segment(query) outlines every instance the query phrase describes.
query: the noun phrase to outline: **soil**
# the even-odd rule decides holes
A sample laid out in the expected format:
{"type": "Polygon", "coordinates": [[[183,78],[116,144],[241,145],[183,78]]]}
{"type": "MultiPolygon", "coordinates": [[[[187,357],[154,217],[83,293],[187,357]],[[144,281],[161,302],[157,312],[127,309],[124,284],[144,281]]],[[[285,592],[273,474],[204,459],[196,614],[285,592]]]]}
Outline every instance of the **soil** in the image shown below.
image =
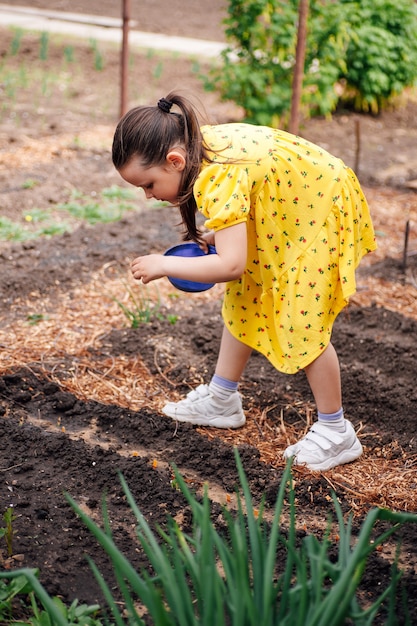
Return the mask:
{"type": "MultiPolygon", "coordinates": [[[[1,32],[2,108],[0,122],[0,214],[30,230],[37,210],[44,209],[58,222],[68,220],[72,229],[61,235],[1,243],[0,399],[1,507],[13,506],[15,514],[12,557],[1,545],[0,560],[4,568],[38,567],[40,579],[50,594],[89,603],[103,602],[84,555],[92,555],[105,577],[111,579],[111,568],[89,533],[73,512],[63,495],[67,491],[94,519],[101,520],[101,500],[105,493],[115,542],[137,568],[147,563],[133,538],[134,523],[117,475],[123,473],[145,518],[153,525],[164,525],[168,516],[188,520],[186,499],[172,486],[174,464],[198,494],[207,482],[216,520],[222,505],[231,505],[238,482],[233,449],[238,446],[255,505],[265,497],[268,511],[273,507],[284,467],[282,449],[301,436],[314,418],[314,405],[303,373],[290,377],[277,373],[260,354],[252,357],[240,386],[248,421],[240,431],[215,431],[173,422],[159,412],[165,400],[178,398],[201,382],[209,380],[215,365],[221,330],[221,285],[203,294],[188,295],[176,292],[164,278],[155,290],[142,291],[129,279],[128,264],[135,255],[165,249],[181,239],[177,213],[166,207],[152,207],[140,196],[118,222],[90,224],[76,218],[63,218],[58,206],[81,194],[97,202],[103,189],[123,183],[111,165],[109,150],[118,112],[119,51],[112,45],[98,45],[105,65],[99,70],[92,42],[51,38],[46,58],[40,59],[39,34],[26,33],[15,56],[10,51],[16,34],[4,28],[1,32]],[[140,301],[140,311],[150,306],[150,321],[131,328],[119,304],[132,311],[132,292],[140,301]]],[[[333,508],[330,494],[335,490],[345,516],[352,514],[355,535],[372,506],[417,513],[417,393],[414,381],[417,370],[416,240],[417,197],[412,189],[417,167],[417,106],[410,93],[401,105],[372,118],[343,111],[331,119],[303,120],[300,133],[356,166],[372,209],[380,249],[363,262],[358,272],[358,293],[336,321],[333,340],[341,360],[345,412],[358,429],[365,455],[354,463],[321,474],[294,467],[299,530],[322,536],[333,508]],[[407,221],[411,224],[408,253],[404,255],[404,234],[407,221]]],[[[220,122],[241,119],[239,107],[204,92],[196,71],[209,71],[207,60],[132,51],[130,103],[152,102],[176,87],[198,96],[210,118],[220,122]]],[[[193,14],[191,2],[169,2],[152,0],[132,3],[132,10],[141,30],[222,40],[221,22],[226,2],[210,2],[210,18],[193,14]]],[[[397,597],[406,589],[410,623],[417,623],[417,524],[407,524],[394,537],[402,542],[400,561],[404,572],[397,597]]],[[[370,557],[361,587],[361,598],[370,602],[388,583],[395,550],[389,541],[370,557]]],[[[36,1],[31,6],[115,16],[114,2],[36,1]]],[[[404,607],[398,608],[398,624],[406,623],[404,607]]],[[[374,623],[385,623],[383,610],[374,623]]]]}

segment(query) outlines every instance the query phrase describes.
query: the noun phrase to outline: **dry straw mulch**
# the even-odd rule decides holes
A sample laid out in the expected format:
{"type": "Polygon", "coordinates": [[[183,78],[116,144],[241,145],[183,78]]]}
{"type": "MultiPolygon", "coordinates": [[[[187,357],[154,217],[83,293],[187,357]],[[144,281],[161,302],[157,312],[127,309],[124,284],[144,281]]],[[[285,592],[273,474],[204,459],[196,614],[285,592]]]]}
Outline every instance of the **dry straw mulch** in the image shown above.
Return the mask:
{"type": "MultiPolygon", "coordinates": [[[[45,374],[58,382],[64,388],[84,400],[93,400],[106,404],[115,404],[135,410],[145,407],[159,411],[168,394],[173,394],[168,375],[162,372],[160,376],[151,375],[139,356],[132,357],[107,355],[101,344],[102,338],[113,329],[126,325],[126,318],[116,300],[129,307],[130,288],[128,275],[122,279],[116,271],[113,276],[108,267],[96,273],[89,284],[78,288],[71,296],[63,295],[58,302],[53,303],[45,299],[36,302],[36,313],[43,316],[42,321],[31,326],[26,319],[15,320],[0,331],[0,373],[18,367],[43,367],[45,374]]],[[[359,512],[370,506],[380,506],[398,510],[417,511],[417,493],[414,498],[417,459],[407,458],[402,453],[393,455],[391,449],[367,450],[365,446],[365,454],[358,462],[322,474],[325,479],[337,492],[343,491],[353,511],[359,512]]],[[[268,410],[261,414],[253,407],[249,409],[249,419],[244,428],[237,431],[214,431],[210,429],[198,429],[209,438],[220,437],[232,445],[245,444],[255,445],[259,449],[261,460],[280,469],[285,465],[280,453],[286,446],[301,437],[311,424],[311,409],[299,406],[294,408],[307,416],[306,422],[298,427],[285,426],[285,412],[278,426],[268,419],[268,410]]],[[[394,308],[393,284],[377,281],[377,297],[369,289],[361,293],[360,299],[380,299],[384,302],[390,301],[390,308],[394,308]]],[[[156,304],[162,301],[169,307],[169,293],[173,289],[164,281],[159,281],[158,290],[147,289],[145,297],[156,304]]],[[[398,287],[398,310],[404,311],[404,301],[417,319],[417,310],[410,297],[411,286],[398,287]]],[[[308,480],[309,470],[295,467],[294,472],[295,480],[308,480]]],[[[203,293],[196,298],[214,297],[203,293]]],[[[375,281],[369,280],[372,288],[375,281]]],[[[215,294],[220,297],[220,290],[215,294]]]]}
{"type": "MultiPolygon", "coordinates": [[[[71,295],[63,294],[56,303],[38,296],[27,303],[27,310],[43,317],[38,324],[29,325],[27,319],[14,319],[0,329],[0,374],[17,367],[43,367],[46,374],[81,399],[119,405],[136,411],[144,407],[159,411],[169,392],[176,395],[168,374],[160,371],[160,376],[152,376],[139,356],[132,357],[107,355],[101,343],[102,338],[113,329],[122,327],[127,321],[117,301],[130,308],[131,289],[139,290],[127,274],[121,276],[120,269],[110,265],[93,275],[90,283],[79,287],[71,295]]],[[[400,510],[417,511],[417,495],[415,485],[417,458],[406,458],[405,454],[389,449],[369,450],[365,448],[365,455],[357,462],[322,474],[326,481],[338,491],[343,490],[355,512],[374,505],[400,510]]],[[[376,189],[368,189],[367,194],[373,213],[379,244],[378,251],[364,260],[365,266],[380,261],[386,257],[401,258],[404,245],[404,230],[406,221],[411,220],[409,253],[414,255],[417,245],[417,194],[385,191],[383,197],[376,189]]],[[[285,426],[285,413],[278,426],[270,422],[267,411],[260,415],[255,408],[249,409],[250,418],[244,428],[237,431],[216,431],[200,429],[208,438],[221,437],[232,445],[246,443],[257,446],[261,459],[275,467],[284,467],[281,452],[289,443],[298,440],[310,426],[310,407],[300,407],[308,419],[297,428],[285,426]]],[[[413,318],[417,319],[416,277],[409,271],[399,283],[374,277],[361,278],[353,302],[365,306],[374,303],[413,318]]],[[[172,288],[165,279],[141,292],[140,296],[150,303],[162,302],[169,309],[172,288]]],[[[210,293],[196,294],[195,299],[221,297],[221,287],[216,286],[210,293]]],[[[309,470],[295,467],[295,480],[308,479],[309,470]]]]}

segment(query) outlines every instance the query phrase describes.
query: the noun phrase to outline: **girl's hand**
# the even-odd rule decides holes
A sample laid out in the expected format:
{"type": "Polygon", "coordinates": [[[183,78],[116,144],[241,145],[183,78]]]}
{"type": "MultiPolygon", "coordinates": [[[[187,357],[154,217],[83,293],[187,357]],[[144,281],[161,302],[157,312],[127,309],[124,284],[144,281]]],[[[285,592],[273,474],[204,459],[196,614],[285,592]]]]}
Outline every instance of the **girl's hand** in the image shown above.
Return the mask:
{"type": "MultiPolygon", "coordinates": [[[[138,257],[131,262],[131,269],[134,279],[141,280],[145,284],[153,280],[166,276],[200,282],[225,282],[239,278],[244,272],[247,259],[247,242],[246,223],[242,222],[216,232],[216,254],[207,254],[197,257],[185,257],[167,256],[159,254],[154,254],[138,257]]],[[[204,242],[207,246],[210,241],[214,241],[214,235],[208,232],[204,242]]]]}
{"type": "Polygon", "coordinates": [[[164,258],[163,255],[157,254],[152,254],[144,256],[138,257],[133,260],[131,264],[131,270],[133,277],[137,280],[142,280],[143,283],[146,284],[165,275],[163,268],[163,262],[164,258]]]}

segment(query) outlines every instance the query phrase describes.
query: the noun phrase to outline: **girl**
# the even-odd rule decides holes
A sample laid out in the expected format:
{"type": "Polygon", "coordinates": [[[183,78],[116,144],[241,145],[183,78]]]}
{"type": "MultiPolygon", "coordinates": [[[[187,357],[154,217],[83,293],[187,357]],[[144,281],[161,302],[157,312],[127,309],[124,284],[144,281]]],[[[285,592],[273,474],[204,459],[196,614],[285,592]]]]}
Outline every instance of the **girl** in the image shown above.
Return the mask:
{"type": "Polygon", "coordinates": [[[153,106],[136,107],[121,119],[115,131],[112,151],[113,163],[125,181],[144,189],[147,197],[167,201],[179,207],[187,239],[195,240],[206,252],[208,244],[215,244],[217,253],[191,259],[152,254],[136,258],[131,265],[133,277],[146,283],[164,276],[203,282],[226,282],[222,314],[224,322],[221,345],[215,372],[209,385],[200,385],[179,402],[169,402],[163,409],[164,414],[176,420],[220,428],[238,428],[245,423],[238,383],[253,348],[265,355],[279,371],[290,374],[304,369],[318,409],[318,420],[303,439],[285,449],[284,456],[315,470],[323,471],[359,458],[362,448],[351,423],[344,418],[338,357],[330,340],[334,320],[356,290],[355,269],[363,255],[376,248],[374,233],[366,201],[355,174],[342,162],[314,144],[280,130],[238,123],[200,127],[196,111],[188,100],[173,92],[153,106]],[[202,233],[196,226],[196,211],[205,215],[208,232],[202,233]]]}

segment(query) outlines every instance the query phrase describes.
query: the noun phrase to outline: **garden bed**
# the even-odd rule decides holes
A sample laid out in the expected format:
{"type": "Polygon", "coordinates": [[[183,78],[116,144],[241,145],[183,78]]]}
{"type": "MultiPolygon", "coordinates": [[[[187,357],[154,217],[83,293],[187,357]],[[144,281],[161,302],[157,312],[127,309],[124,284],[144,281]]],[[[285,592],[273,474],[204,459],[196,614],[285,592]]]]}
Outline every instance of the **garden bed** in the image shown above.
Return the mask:
{"type": "MultiPolygon", "coordinates": [[[[273,506],[284,465],[282,450],[302,435],[314,418],[313,402],[303,373],[290,377],[276,373],[262,356],[253,355],[240,386],[248,419],[244,429],[224,432],[177,424],[159,412],[166,399],[176,399],[213,374],[221,331],[221,286],[198,296],[177,293],[165,279],[144,289],[129,278],[128,263],[135,255],[164,249],[180,240],[177,213],[169,207],[149,207],[139,193],[117,222],[92,224],[69,211],[69,204],[103,203],[103,189],[125,188],[111,164],[109,150],[117,115],[118,51],[111,46],[99,46],[104,68],[96,68],[96,50],[87,42],[51,40],[45,60],[39,60],[39,35],[25,35],[15,56],[9,54],[15,34],[2,30],[2,88],[6,96],[0,123],[1,211],[22,233],[61,226],[64,234],[1,243],[0,403],[2,507],[13,506],[16,515],[12,558],[1,548],[2,568],[39,567],[41,580],[51,594],[92,603],[101,598],[84,556],[90,553],[106,575],[110,566],[93,539],[73,513],[63,495],[67,491],[94,519],[100,519],[101,499],[106,493],[115,540],[136,567],[144,563],[134,539],[134,523],[119,482],[118,471],[124,475],[143,513],[151,524],[164,524],[167,515],[187,519],[187,504],[172,483],[174,463],[197,492],[207,482],[216,515],[221,505],[233,506],[237,477],[233,448],[238,445],[254,500],[273,506]],[[150,321],[131,329],[125,310],[149,312],[150,321]]],[[[299,531],[323,534],[332,511],[331,493],[334,489],[345,513],[354,513],[356,529],[372,506],[417,512],[416,342],[417,322],[416,288],[417,196],[404,185],[413,175],[406,166],[415,159],[416,107],[411,98],[404,107],[371,119],[346,113],[331,120],[304,121],[301,132],[353,164],[355,125],[360,122],[363,149],[359,171],[375,222],[380,249],[364,261],[358,274],[358,292],[336,322],[333,340],[341,359],[345,413],[358,429],[365,453],[357,462],[322,474],[295,467],[299,531]],[[403,266],[404,233],[407,220],[411,220],[409,253],[403,266]]],[[[134,53],[131,100],[153,102],[176,86],[190,90],[203,101],[209,115],[221,122],[239,118],[240,110],[203,92],[193,61],[164,55],[134,53]]],[[[403,528],[401,560],[412,616],[417,617],[417,526],[403,528]]],[[[370,559],[361,590],[367,598],[375,597],[388,580],[395,550],[391,541],[370,559]]],[[[207,69],[207,62],[198,58],[199,70],[207,69]]]]}

